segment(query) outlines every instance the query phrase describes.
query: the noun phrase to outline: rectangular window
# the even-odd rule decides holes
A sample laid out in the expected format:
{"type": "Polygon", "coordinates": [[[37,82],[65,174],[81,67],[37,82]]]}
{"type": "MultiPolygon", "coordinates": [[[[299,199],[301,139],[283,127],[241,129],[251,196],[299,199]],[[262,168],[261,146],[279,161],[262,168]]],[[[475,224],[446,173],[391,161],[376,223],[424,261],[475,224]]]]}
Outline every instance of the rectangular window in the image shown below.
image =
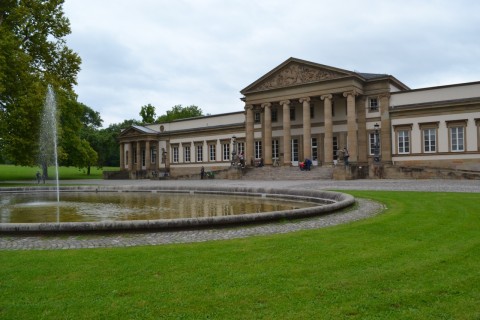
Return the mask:
{"type": "Polygon", "coordinates": [[[136,164],[137,164],[137,148],[134,148],[133,151],[133,163],[136,164]]]}
{"type": "Polygon", "coordinates": [[[262,142],[260,141],[255,141],[255,158],[258,159],[262,158],[262,142]]]}
{"type": "Polygon", "coordinates": [[[410,153],[410,144],[409,131],[407,130],[399,130],[397,134],[398,136],[398,153],[401,154],[405,154],[410,153]]]}
{"type": "Polygon", "coordinates": [[[154,146],[150,148],[151,159],[151,163],[154,164],[156,163],[157,155],[157,150],[155,146],[154,146]]]}
{"type": "Polygon", "coordinates": [[[464,151],[464,127],[460,126],[456,126],[454,127],[450,127],[451,148],[451,151],[460,152],[460,151],[464,151]]]}
{"type": "Polygon", "coordinates": [[[237,152],[240,156],[240,154],[245,154],[245,143],[243,142],[238,142],[237,145],[237,152]]]}
{"type": "Polygon", "coordinates": [[[279,140],[272,140],[272,158],[274,159],[278,159],[279,157],[279,140]]]}
{"type": "Polygon", "coordinates": [[[185,146],[184,149],[184,162],[190,162],[191,160],[191,152],[190,154],[191,149],[190,146],[185,146]]]}
{"type": "Polygon", "coordinates": [[[141,149],[141,163],[143,167],[146,165],[146,151],[145,149],[141,149]]]}
{"type": "Polygon", "coordinates": [[[296,162],[299,161],[299,140],[297,139],[292,139],[291,142],[292,161],[296,162]]]}
{"type": "Polygon", "coordinates": [[[335,105],[333,99],[331,102],[331,110],[332,108],[331,112],[333,118],[335,115],[335,105]]]}
{"type": "Polygon", "coordinates": [[[179,148],[178,146],[174,146],[172,152],[173,150],[173,161],[174,163],[178,163],[179,161],[179,148]]]}
{"type": "Polygon", "coordinates": [[[254,118],[254,122],[258,124],[259,123],[261,122],[261,114],[259,112],[255,112],[254,118]]]}
{"type": "Polygon", "coordinates": [[[276,108],[273,108],[271,111],[271,121],[273,122],[277,122],[278,120],[278,112],[276,108]]]}
{"type": "Polygon", "coordinates": [[[423,132],[424,152],[428,153],[435,152],[436,152],[436,129],[434,128],[428,128],[423,130],[423,132]]]}
{"type": "Polygon", "coordinates": [[[312,138],[311,141],[311,148],[312,160],[316,161],[318,158],[318,143],[317,138],[312,138]]]}
{"type": "Polygon", "coordinates": [[[369,98],[368,101],[369,105],[368,108],[369,112],[377,112],[378,110],[378,99],[376,98],[369,98]]]}
{"type": "Polygon", "coordinates": [[[315,110],[313,105],[310,105],[310,117],[312,120],[315,116],[314,111],[315,110]]]}
{"type": "Polygon", "coordinates": [[[209,161],[216,161],[216,145],[214,144],[210,144],[209,147],[209,161]]]}
{"type": "Polygon", "coordinates": [[[378,139],[378,143],[379,153],[380,151],[380,140],[379,136],[377,136],[374,132],[370,132],[372,133],[369,133],[369,153],[370,155],[374,155],[375,153],[375,146],[377,142],[377,138],[378,139]]]}
{"type": "Polygon", "coordinates": [[[196,148],[196,161],[199,162],[203,162],[203,146],[201,145],[197,145],[196,148]]]}
{"type": "Polygon", "coordinates": [[[291,107],[290,110],[290,120],[293,121],[296,119],[295,112],[295,107],[291,107]]]}
{"type": "Polygon", "coordinates": [[[222,143],[223,155],[223,159],[224,161],[229,160],[230,160],[230,144],[228,143],[224,143],[223,145],[222,143]]]}

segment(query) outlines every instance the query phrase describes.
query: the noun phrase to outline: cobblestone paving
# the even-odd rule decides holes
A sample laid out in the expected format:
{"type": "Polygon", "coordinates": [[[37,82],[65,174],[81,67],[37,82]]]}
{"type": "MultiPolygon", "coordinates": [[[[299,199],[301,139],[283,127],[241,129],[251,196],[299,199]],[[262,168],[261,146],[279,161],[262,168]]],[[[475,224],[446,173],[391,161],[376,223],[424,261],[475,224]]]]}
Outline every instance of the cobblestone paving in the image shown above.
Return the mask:
{"type": "MultiPolygon", "coordinates": [[[[381,212],[384,208],[381,204],[363,199],[358,199],[355,208],[323,216],[306,219],[272,223],[252,226],[180,231],[168,231],[133,233],[117,233],[47,236],[34,236],[0,235],[0,250],[44,250],[142,246],[222,240],[291,232],[310,229],[316,229],[336,225],[370,217],[381,212]]],[[[274,188],[296,188],[342,190],[373,190],[426,191],[465,192],[475,192],[480,193],[480,181],[424,180],[357,180],[353,181],[274,181],[274,188]]],[[[272,181],[219,180],[193,181],[149,181],[145,180],[131,181],[85,181],[68,181],[69,184],[120,185],[128,184],[133,186],[166,184],[175,186],[188,184],[190,186],[202,185],[223,186],[237,186],[272,187],[272,181]]]]}

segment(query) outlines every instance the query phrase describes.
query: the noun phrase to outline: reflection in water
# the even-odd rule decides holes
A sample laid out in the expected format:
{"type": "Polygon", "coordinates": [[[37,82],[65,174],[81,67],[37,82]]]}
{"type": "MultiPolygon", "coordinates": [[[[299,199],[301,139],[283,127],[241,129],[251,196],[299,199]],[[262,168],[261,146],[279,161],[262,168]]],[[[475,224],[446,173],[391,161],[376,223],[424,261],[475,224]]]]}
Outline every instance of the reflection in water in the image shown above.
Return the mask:
{"type": "Polygon", "coordinates": [[[151,193],[115,193],[62,193],[61,203],[57,203],[55,195],[50,193],[33,195],[29,194],[2,195],[0,211],[0,223],[81,222],[135,220],[143,220],[208,217],[244,214],[286,210],[309,207],[319,204],[274,198],[203,194],[173,194],[151,193]]]}

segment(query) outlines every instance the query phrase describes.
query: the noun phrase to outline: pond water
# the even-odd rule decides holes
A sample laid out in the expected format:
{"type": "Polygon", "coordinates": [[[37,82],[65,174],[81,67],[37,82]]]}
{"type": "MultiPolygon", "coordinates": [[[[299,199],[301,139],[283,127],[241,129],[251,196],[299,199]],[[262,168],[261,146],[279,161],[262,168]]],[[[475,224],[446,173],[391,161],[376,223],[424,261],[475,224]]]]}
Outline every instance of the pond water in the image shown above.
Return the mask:
{"type": "Polygon", "coordinates": [[[212,217],[287,210],[318,206],[318,203],[291,200],[271,197],[183,193],[127,192],[102,192],[98,193],[88,192],[69,192],[61,194],[61,201],[56,203],[56,194],[50,193],[26,194],[1,194],[0,199],[0,223],[33,223],[56,222],[86,222],[109,221],[144,220],[212,217]]]}

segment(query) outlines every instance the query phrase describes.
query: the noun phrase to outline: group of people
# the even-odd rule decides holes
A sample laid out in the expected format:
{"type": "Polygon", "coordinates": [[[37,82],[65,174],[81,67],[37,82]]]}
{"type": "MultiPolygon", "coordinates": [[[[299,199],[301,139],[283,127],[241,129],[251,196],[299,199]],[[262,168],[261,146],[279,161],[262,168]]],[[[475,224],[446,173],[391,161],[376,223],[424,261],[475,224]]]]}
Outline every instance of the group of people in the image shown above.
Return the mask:
{"type": "Polygon", "coordinates": [[[45,183],[46,178],[44,174],[43,176],[38,170],[36,174],[37,184],[41,184],[40,183],[42,180],[44,185],[45,183]]]}
{"type": "Polygon", "coordinates": [[[203,179],[209,178],[212,179],[214,178],[214,176],[213,172],[206,172],[204,167],[202,165],[200,173],[200,178],[203,179]]]}
{"type": "MultiPolygon", "coordinates": [[[[310,159],[306,158],[304,161],[299,163],[300,170],[305,171],[309,171],[311,170],[312,162],[310,159]]],[[[349,153],[346,147],[339,151],[342,152],[345,166],[349,166],[349,153]]],[[[243,152],[241,152],[238,157],[241,168],[245,167],[245,161],[243,152]]],[[[206,174],[205,169],[202,165],[200,173],[200,178],[202,179],[207,178],[207,172],[206,174]]],[[[264,165],[263,158],[261,158],[259,162],[255,165],[258,167],[263,167],[264,165]]],[[[39,172],[37,172],[37,178],[40,184],[39,172]]],[[[232,162],[232,166],[236,163],[232,162]]]]}
{"type": "Polygon", "coordinates": [[[349,153],[346,147],[344,147],[343,150],[339,151],[343,153],[343,157],[345,166],[348,166],[349,164],[349,153]]]}
{"type": "Polygon", "coordinates": [[[312,162],[310,159],[306,158],[304,161],[299,163],[300,170],[303,171],[309,171],[311,170],[312,162]]]}
{"type": "Polygon", "coordinates": [[[244,154],[243,152],[240,152],[239,157],[239,162],[241,167],[243,168],[245,167],[245,163],[244,154]]]}

